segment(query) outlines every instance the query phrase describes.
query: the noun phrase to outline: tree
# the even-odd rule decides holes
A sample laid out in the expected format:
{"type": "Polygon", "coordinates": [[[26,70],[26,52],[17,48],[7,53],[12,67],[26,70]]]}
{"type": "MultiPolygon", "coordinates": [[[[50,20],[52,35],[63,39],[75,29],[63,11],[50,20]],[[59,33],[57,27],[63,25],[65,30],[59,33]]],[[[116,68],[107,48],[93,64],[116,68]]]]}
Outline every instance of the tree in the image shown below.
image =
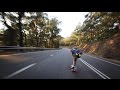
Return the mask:
{"type": "Polygon", "coordinates": [[[120,13],[116,12],[90,12],[86,17],[86,21],[85,19],[83,26],[85,27],[81,30],[85,33],[86,33],[87,36],[85,36],[87,42],[92,42],[102,40],[108,38],[112,35],[118,32],[119,30],[115,28],[112,27],[114,27],[114,23],[118,21],[119,19],[120,13]]]}
{"type": "Polygon", "coordinates": [[[28,17],[30,21],[28,26],[28,30],[29,34],[28,32],[28,37],[30,41],[29,42],[33,41],[32,42],[33,46],[43,46],[43,43],[45,42],[43,42],[46,35],[45,34],[46,19],[48,19],[46,14],[45,14],[41,12],[35,12],[31,13],[32,15],[32,17],[28,17]]]}
{"type": "Polygon", "coordinates": [[[23,43],[23,36],[22,23],[22,19],[24,15],[25,12],[18,12],[18,22],[19,34],[19,44],[20,46],[24,46],[23,43]]]}
{"type": "Polygon", "coordinates": [[[99,41],[104,40],[119,32],[120,30],[119,31],[120,27],[120,22],[119,17],[120,19],[120,13],[118,12],[91,12],[89,13],[85,16],[86,20],[84,21],[83,25],[78,24],[77,26],[76,24],[76,27],[74,31],[69,38],[63,40],[64,44],[65,42],[66,40],[67,45],[79,45],[85,43],[93,43],[99,41]]]}
{"type": "Polygon", "coordinates": [[[62,29],[58,28],[57,24],[58,25],[61,23],[55,18],[51,18],[53,19],[47,20],[45,29],[46,31],[46,33],[48,37],[47,42],[48,40],[48,47],[56,47],[54,46],[55,44],[55,40],[53,39],[57,38],[58,35],[61,30],[62,29]]]}
{"type": "Polygon", "coordinates": [[[2,12],[0,14],[1,15],[3,20],[2,21],[6,27],[9,28],[4,32],[6,37],[5,37],[6,39],[5,40],[9,42],[6,43],[7,45],[14,46],[14,45],[17,45],[16,38],[17,37],[17,34],[16,33],[18,32],[16,30],[14,27],[11,26],[7,23],[7,20],[9,20],[8,18],[10,18],[12,23],[10,24],[13,25],[13,21],[15,21],[16,18],[14,18],[14,16],[11,13],[5,13],[5,12],[2,12]],[[6,19],[7,18],[7,19],[6,19]]]}
{"type": "Polygon", "coordinates": [[[60,24],[60,20],[59,22],[56,18],[49,19],[46,13],[40,12],[1,12],[0,15],[2,16],[2,20],[1,20],[7,28],[7,29],[4,34],[7,42],[6,41],[6,45],[17,45],[19,44],[21,46],[28,46],[45,47],[58,47],[59,42],[56,40],[59,40],[59,35],[58,35],[61,30],[58,26],[60,24]]]}

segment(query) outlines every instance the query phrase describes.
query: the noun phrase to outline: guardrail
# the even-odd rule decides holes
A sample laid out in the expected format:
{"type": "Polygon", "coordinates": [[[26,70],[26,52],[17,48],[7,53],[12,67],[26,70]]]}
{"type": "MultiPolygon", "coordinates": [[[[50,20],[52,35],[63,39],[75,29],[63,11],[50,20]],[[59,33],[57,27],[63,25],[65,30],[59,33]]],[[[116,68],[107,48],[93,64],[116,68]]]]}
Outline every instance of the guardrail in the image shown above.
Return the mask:
{"type": "Polygon", "coordinates": [[[26,47],[12,46],[0,46],[0,52],[5,52],[6,51],[13,52],[17,52],[15,53],[20,52],[27,52],[38,51],[49,50],[53,50],[62,49],[60,48],[47,48],[33,47],[26,47]]]}

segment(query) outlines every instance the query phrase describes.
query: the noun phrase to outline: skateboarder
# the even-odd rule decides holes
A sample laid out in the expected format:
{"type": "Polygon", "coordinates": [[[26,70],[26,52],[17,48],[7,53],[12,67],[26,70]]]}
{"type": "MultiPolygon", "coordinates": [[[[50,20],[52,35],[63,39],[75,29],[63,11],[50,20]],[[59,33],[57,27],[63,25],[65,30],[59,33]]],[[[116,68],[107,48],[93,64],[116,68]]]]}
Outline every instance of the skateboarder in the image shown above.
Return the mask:
{"type": "Polygon", "coordinates": [[[71,65],[71,69],[75,70],[74,69],[76,70],[76,63],[77,59],[81,57],[82,53],[83,53],[81,49],[80,51],[77,47],[75,47],[71,49],[71,52],[74,59],[73,60],[73,64],[71,65]]]}

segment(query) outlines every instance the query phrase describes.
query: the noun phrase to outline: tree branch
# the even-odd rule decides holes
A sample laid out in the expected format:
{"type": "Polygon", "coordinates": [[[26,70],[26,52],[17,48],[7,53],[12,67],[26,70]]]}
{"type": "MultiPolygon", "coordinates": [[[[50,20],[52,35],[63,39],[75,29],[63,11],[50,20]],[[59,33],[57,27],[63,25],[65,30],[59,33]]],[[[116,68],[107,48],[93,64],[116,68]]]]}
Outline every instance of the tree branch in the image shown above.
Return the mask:
{"type": "Polygon", "coordinates": [[[4,25],[9,29],[14,29],[12,27],[8,25],[5,19],[5,14],[6,13],[2,12],[2,17],[4,20],[4,25]]]}

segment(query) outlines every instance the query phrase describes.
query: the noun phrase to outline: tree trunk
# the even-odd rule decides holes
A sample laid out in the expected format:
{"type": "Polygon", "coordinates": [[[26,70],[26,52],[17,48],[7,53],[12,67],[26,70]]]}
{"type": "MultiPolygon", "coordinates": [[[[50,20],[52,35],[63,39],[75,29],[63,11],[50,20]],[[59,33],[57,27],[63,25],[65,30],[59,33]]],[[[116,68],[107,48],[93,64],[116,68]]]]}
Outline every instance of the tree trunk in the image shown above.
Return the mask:
{"type": "Polygon", "coordinates": [[[19,29],[19,33],[20,35],[19,40],[19,44],[22,48],[24,46],[23,43],[23,34],[22,29],[22,25],[21,21],[24,14],[24,12],[18,12],[19,16],[18,18],[19,24],[18,22],[19,29]]]}
{"type": "Polygon", "coordinates": [[[19,44],[22,48],[23,46],[23,35],[22,30],[21,23],[19,23],[19,29],[20,39],[19,44]]]}

